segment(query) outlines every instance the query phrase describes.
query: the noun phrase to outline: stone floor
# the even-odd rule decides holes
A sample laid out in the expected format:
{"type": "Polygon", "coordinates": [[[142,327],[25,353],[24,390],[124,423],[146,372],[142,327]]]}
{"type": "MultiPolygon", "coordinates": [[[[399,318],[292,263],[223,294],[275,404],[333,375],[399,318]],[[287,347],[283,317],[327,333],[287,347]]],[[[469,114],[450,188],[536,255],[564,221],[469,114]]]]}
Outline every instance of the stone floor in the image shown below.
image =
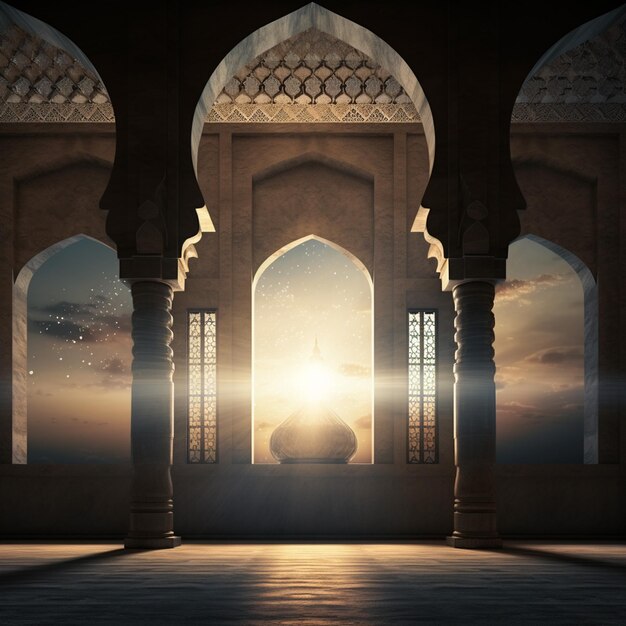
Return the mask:
{"type": "Polygon", "coordinates": [[[548,542],[507,542],[502,551],[475,551],[452,549],[437,541],[369,543],[313,542],[287,543],[263,542],[186,542],[180,549],[156,551],[123,551],[116,542],[0,543],[0,625],[87,624],[296,624],[300,626],[335,624],[539,624],[626,624],[626,543],[548,542]]]}

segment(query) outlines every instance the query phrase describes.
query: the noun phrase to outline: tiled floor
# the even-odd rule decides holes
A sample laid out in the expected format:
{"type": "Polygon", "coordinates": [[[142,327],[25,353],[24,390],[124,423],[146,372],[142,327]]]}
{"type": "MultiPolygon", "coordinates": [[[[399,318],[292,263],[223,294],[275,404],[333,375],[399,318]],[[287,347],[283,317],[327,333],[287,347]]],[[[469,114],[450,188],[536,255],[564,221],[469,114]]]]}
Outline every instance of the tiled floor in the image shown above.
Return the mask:
{"type": "Polygon", "coordinates": [[[157,551],[124,551],[115,543],[0,543],[0,625],[85,624],[296,624],[300,626],[334,624],[547,624],[626,624],[626,543],[542,542],[506,542],[504,550],[487,552],[452,549],[440,542],[354,543],[219,543],[187,542],[178,549],[157,551]]]}

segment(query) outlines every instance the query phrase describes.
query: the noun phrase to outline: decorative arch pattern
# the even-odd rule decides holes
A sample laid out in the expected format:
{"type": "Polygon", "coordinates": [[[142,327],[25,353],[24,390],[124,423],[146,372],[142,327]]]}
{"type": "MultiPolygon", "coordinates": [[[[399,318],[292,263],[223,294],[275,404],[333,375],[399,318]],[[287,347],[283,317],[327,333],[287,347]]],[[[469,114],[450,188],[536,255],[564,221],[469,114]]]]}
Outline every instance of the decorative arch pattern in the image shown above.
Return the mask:
{"type": "Polygon", "coordinates": [[[250,35],[229,52],[212,74],[204,89],[196,108],[192,130],[191,142],[193,161],[197,165],[197,153],[203,126],[211,109],[222,91],[234,75],[259,55],[298,34],[313,28],[348,44],[377,62],[393,75],[417,110],[423,126],[428,147],[430,169],[433,163],[435,146],[434,133],[434,125],[431,111],[422,88],[414,74],[404,60],[387,44],[370,31],[314,3],[310,3],[302,8],[259,29],[250,35]]]}
{"type": "Polygon", "coordinates": [[[0,121],[13,122],[114,122],[114,112],[108,93],[95,67],[81,49],[67,37],[51,26],[5,3],[0,1],[0,57],[4,61],[0,70],[0,121]]]}

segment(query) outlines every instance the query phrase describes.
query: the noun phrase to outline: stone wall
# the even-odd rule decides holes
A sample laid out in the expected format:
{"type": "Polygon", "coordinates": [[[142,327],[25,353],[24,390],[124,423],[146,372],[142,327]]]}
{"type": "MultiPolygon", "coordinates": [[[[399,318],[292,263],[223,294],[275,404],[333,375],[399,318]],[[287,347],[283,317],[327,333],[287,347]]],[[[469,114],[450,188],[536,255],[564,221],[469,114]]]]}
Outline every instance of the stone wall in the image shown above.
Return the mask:
{"type": "MultiPolygon", "coordinates": [[[[184,535],[444,535],[451,530],[453,479],[452,413],[453,313],[450,295],[442,292],[422,234],[409,232],[428,179],[427,152],[419,125],[299,126],[282,124],[277,132],[268,125],[223,125],[207,125],[200,150],[198,179],[217,232],[205,234],[198,246],[199,259],[192,260],[185,292],[176,294],[174,309],[176,384],[174,488],[177,531],[184,535]],[[375,284],[376,368],[402,376],[406,365],[406,308],[435,306],[440,312],[440,464],[431,466],[406,465],[405,401],[376,403],[375,464],[327,467],[250,465],[250,397],[220,394],[218,465],[186,465],[186,309],[196,307],[219,308],[219,373],[221,385],[229,385],[232,370],[249,383],[251,278],[267,256],[292,240],[311,234],[329,238],[359,257],[373,275],[375,284]],[[325,200],[312,223],[289,207],[309,203],[318,192],[325,200]]],[[[625,188],[619,176],[624,160],[623,128],[618,125],[514,125],[511,150],[528,208],[522,216],[522,234],[533,234],[563,245],[586,263],[600,284],[600,441],[602,466],[503,466],[497,467],[500,529],[505,535],[569,534],[574,536],[623,533],[623,503],[626,429],[621,429],[616,379],[626,359],[626,343],[621,328],[626,308],[619,269],[624,266],[625,221],[622,207],[625,188]]],[[[55,242],[80,233],[106,241],[103,213],[97,208],[114,152],[113,127],[80,125],[80,129],[67,126],[0,126],[2,238],[2,345],[11,346],[12,281],[31,258],[55,242]]],[[[23,466],[0,464],[0,498],[6,505],[0,518],[1,535],[123,535],[126,531],[131,466],[23,466]]],[[[11,429],[11,352],[3,349],[0,370],[3,382],[2,439],[5,449],[11,429]]]]}

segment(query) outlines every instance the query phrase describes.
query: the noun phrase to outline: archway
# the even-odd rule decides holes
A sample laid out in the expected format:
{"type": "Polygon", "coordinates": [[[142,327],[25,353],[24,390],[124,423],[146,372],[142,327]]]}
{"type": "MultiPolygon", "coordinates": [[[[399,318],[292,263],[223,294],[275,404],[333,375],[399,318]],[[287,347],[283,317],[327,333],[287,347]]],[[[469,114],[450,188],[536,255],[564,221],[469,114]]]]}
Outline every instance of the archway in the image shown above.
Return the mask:
{"type": "MultiPolygon", "coordinates": [[[[88,149],[69,132],[57,132],[45,148],[30,152],[27,159],[10,159],[6,168],[5,210],[16,218],[12,237],[15,244],[12,255],[14,285],[8,282],[3,298],[9,303],[14,295],[12,323],[5,325],[3,343],[13,346],[14,354],[7,348],[2,364],[7,392],[3,395],[2,452],[4,462],[25,463],[27,454],[25,365],[26,361],[26,288],[36,264],[45,262],[44,255],[53,253],[54,245],[33,259],[27,268],[24,264],[35,252],[40,251],[59,239],[78,232],[98,233],[98,228],[92,229],[99,218],[97,206],[101,193],[93,201],[94,219],[82,220],[79,215],[101,178],[81,184],[79,194],[70,194],[68,188],[63,200],[56,205],[54,192],[43,190],[43,178],[49,174],[59,175],[57,182],[64,176],[71,180],[71,168],[108,166],[114,159],[114,134],[97,142],[91,142],[88,149]],[[39,219],[29,209],[43,206],[48,210],[39,219]],[[68,208],[68,199],[77,211],[74,215],[68,208]],[[71,228],[61,228],[65,223],[71,228]]],[[[81,49],[66,36],[48,24],[0,1],[0,41],[6,62],[3,67],[4,95],[0,108],[0,121],[4,123],[44,122],[114,122],[113,108],[108,93],[95,67],[81,49]]],[[[14,139],[5,146],[9,154],[18,143],[32,141],[16,132],[14,139]]],[[[70,239],[60,245],[70,245],[70,239]]]]}
{"type": "Polygon", "coordinates": [[[256,273],[252,286],[253,318],[252,356],[253,364],[253,458],[256,463],[273,462],[269,449],[269,439],[273,429],[291,413],[299,408],[303,395],[310,391],[316,394],[325,394],[327,402],[356,433],[359,448],[351,462],[368,463],[372,461],[373,415],[373,283],[365,266],[348,251],[325,239],[311,235],[283,247],[265,261],[256,273]],[[324,361],[324,378],[312,381],[306,380],[306,363],[317,345],[324,361]],[[308,389],[312,382],[316,389],[308,389]]]}
{"type": "Polygon", "coordinates": [[[78,235],[59,242],[38,254],[25,265],[15,282],[13,324],[15,417],[28,427],[29,461],[37,463],[124,462],[129,461],[130,359],[130,316],[132,309],[129,289],[117,278],[117,258],[113,249],[90,237],[78,235]]]}
{"type": "Polygon", "coordinates": [[[556,462],[597,463],[597,288],[591,272],[575,255],[553,243],[533,235],[528,235],[511,244],[508,265],[508,280],[497,288],[494,310],[496,321],[495,339],[498,418],[498,462],[547,463],[556,462]]]}
{"type": "MultiPolygon", "coordinates": [[[[192,159],[197,172],[198,151],[205,122],[221,91],[231,78],[249,62],[271,48],[292,37],[311,29],[327,34],[348,44],[379,63],[394,76],[416,108],[423,127],[427,147],[429,172],[433,166],[435,150],[435,138],[434,123],[431,110],[423,90],[413,71],[394,49],[372,32],[347,19],[312,2],[301,8],[253,32],[230,51],[211,75],[202,93],[195,110],[191,138],[192,159]]],[[[210,229],[212,222],[207,210],[203,208],[198,210],[203,231],[210,229]]]]}

